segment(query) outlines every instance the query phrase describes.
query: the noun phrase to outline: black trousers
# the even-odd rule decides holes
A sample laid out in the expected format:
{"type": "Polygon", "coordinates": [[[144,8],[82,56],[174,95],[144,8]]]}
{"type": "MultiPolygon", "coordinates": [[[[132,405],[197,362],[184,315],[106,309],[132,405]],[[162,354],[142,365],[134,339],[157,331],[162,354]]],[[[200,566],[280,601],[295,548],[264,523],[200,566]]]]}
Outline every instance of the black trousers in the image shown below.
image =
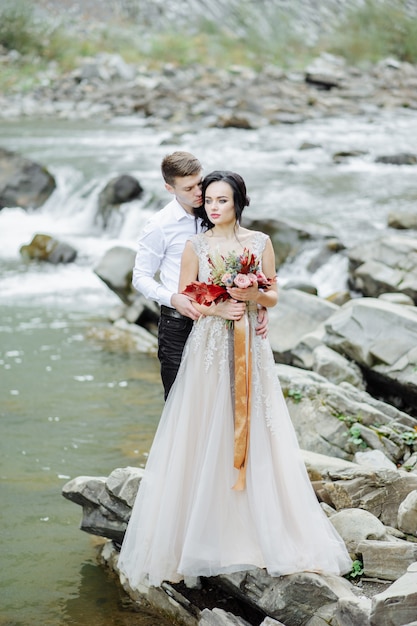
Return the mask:
{"type": "Polygon", "coordinates": [[[162,381],[164,388],[165,401],[176,377],[180,365],[184,347],[193,325],[193,320],[183,316],[175,316],[164,314],[164,307],[162,307],[158,328],[158,356],[160,363],[160,368],[162,381]]]}

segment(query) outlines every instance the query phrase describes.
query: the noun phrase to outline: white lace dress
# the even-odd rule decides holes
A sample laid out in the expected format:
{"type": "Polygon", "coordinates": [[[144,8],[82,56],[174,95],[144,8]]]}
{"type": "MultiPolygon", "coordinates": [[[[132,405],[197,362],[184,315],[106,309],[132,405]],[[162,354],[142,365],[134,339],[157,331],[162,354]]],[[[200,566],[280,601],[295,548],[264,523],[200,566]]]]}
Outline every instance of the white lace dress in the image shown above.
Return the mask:
{"type": "MultiPolygon", "coordinates": [[[[233,356],[232,333],[220,317],[205,317],[196,322],[186,345],[179,373],[167,399],[149,456],[119,557],[119,568],[134,589],[142,582],[157,586],[164,580],[178,582],[185,576],[211,576],[259,567],[276,576],[303,571],[343,574],[351,570],[351,560],[341,539],[321,509],[310,483],[300,452],[296,437],[274,368],[274,360],[269,342],[254,335],[256,313],[249,313],[252,345],[252,394],[250,439],[245,490],[239,492],[232,489],[238,473],[233,464],[234,424],[232,399],[233,379],[230,366],[233,356]]],[[[207,237],[196,234],[192,242],[199,257],[199,280],[207,282],[210,272],[207,237]]],[[[262,254],[267,237],[261,233],[253,233],[248,248],[258,256],[262,254]]]]}

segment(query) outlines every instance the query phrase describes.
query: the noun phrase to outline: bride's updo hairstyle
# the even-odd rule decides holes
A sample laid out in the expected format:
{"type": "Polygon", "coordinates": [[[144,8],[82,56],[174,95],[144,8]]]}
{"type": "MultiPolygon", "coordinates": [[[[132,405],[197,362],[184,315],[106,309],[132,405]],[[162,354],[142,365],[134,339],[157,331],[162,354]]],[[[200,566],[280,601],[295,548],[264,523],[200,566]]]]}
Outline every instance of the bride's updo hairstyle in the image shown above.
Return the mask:
{"type": "Polygon", "coordinates": [[[205,197],[206,191],[209,185],[214,182],[226,182],[232,188],[236,220],[240,225],[242,213],[245,207],[249,206],[250,198],[248,197],[245,183],[242,177],[237,173],[230,171],[224,171],[216,170],[205,176],[202,182],[202,197],[203,203],[201,209],[195,210],[196,215],[202,218],[203,226],[210,230],[215,225],[209,220],[204,207],[205,203],[205,197]]]}

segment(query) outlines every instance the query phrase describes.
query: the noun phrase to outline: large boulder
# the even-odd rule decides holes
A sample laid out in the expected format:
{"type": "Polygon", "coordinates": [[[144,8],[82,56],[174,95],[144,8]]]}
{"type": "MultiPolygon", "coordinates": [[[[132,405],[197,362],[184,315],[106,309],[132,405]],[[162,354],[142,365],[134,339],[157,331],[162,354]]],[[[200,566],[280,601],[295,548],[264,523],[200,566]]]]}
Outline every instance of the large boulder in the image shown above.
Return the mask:
{"type": "Polygon", "coordinates": [[[371,626],[414,626],[417,622],[417,562],[409,566],[407,572],[397,580],[386,590],[374,596],[372,600],[372,609],[370,623],[371,626]]]}
{"type": "Polygon", "coordinates": [[[368,393],[357,388],[346,382],[335,384],[314,372],[278,363],[275,367],[300,445],[304,449],[352,461],[356,452],[368,449],[380,450],[395,466],[407,457],[417,448],[416,433],[417,420],[406,413],[385,402],[376,399],[368,393]]]}
{"type": "Polygon", "coordinates": [[[140,198],[143,193],[143,188],[137,179],[133,176],[129,174],[122,174],[110,180],[101,191],[99,195],[98,202],[99,214],[104,227],[108,226],[112,213],[118,209],[120,205],[131,201],[140,198]]]}
{"type": "Polygon", "coordinates": [[[54,190],[56,186],[55,179],[45,167],[14,152],[0,148],[0,210],[5,207],[20,207],[24,209],[40,207],[47,200],[54,190]]]}
{"type": "Polygon", "coordinates": [[[399,305],[379,299],[370,298],[352,299],[327,319],[324,325],[325,333],[323,340],[326,345],[356,362],[362,369],[368,379],[379,384],[380,393],[387,397],[399,397],[406,403],[417,407],[417,311],[415,307],[399,305]]]}
{"type": "Polygon", "coordinates": [[[132,286],[132,274],[135,261],[136,253],[133,249],[123,246],[115,246],[107,251],[93,270],[99,278],[127,305],[131,305],[134,300],[136,294],[132,286]]]}
{"type": "Polygon", "coordinates": [[[75,260],[77,254],[77,250],[73,248],[70,244],[60,241],[49,235],[40,233],[35,235],[30,243],[21,246],[20,253],[23,259],[27,261],[35,260],[38,261],[45,261],[53,264],[64,263],[69,263],[75,260]]]}
{"type": "Polygon", "coordinates": [[[343,248],[343,244],[330,233],[322,229],[310,227],[306,228],[302,227],[298,224],[289,220],[282,220],[272,218],[259,220],[253,219],[247,219],[246,223],[251,229],[263,231],[270,236],[274,247],[276,264],[279,268],[288,258],[292,258],[302,251],[306,246],[310,246],[313,242],[315,247],[318,251],[312,262],[317,266],[321,265],[333,254],[339,251],[343,248]]]}
{"type": "Polygon", "coordinates": [[[377,297],[386,292],[399,292],[410,296],[417,304],[417,239],[396,234],[382,237],[373,241],[362,243],[348,251],[350,280],[352,287],[366,296],[377,297]]]}
{"type": "Polygon", "coordinates": [[[279,293],[279,305],[268,310],[269,318],[269,330],[268,335],[274,353],[275,361],[287,363],[292,363],[291,351],[299,344],[303,336],[318,329],[322,323],[335,313],[340,307],[321,298],[296,289],[282,289],[279,293]]]}

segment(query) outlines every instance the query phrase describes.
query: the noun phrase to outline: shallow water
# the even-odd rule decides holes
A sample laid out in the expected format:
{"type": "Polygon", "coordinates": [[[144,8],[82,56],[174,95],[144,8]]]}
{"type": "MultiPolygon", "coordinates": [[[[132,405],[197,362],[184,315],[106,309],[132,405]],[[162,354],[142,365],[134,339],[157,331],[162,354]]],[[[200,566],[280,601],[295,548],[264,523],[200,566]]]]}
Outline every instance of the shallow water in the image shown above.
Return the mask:
{"type": "MultiPolygon", "coordinates": [[[[417,113],[411,112],[387,112],[362,118],[317,120],[293,126],[280,126],[253,131],[208,129],[178,137],[144,128],[134,120],[117,120],[111,123],[49,121],[0,122],[0,145],[19,152],[46,165],[57,178],[58,188],[41,210],[27,211],[12,207],[0,210],[0,456],[1,522],[0,626],[68,626],[100,626],[162,623],[160,618],[135,612],[109,573],[95,564],[96,539],[80,531],[81,508],[61,497],[62,485],[78,475],[106,476],[117,467],[143,464],[162,408],[163,397],[157,358],[128,352],[120,346],[102,344],[90,336],[89,329],[106,325],[106,315],[119,301],[99,280],[92,270],[105,251],[115,245],[135,247],[137,234],[149,214],[168,199],[160,179],[159,166],[162,156],[176,149],[188,150],[200,156],[206,171],[226,167],[244,174],[251,199],[248,216],[291,219],[302,225],[323,227],[340,238],[347,246],[387,232],[387,214],[394,210],[414,211],[416,199],[416,168],[375,164],[376,155],[398,152],[414,152],[417,141],[417,113]],[[111,177],[126,172],[136,175],[145,189],[144,197],[123,207],[105,231],[96,220],[97,194],[111,177]],[[69,242],[79,251],[76,262],[66,267],[23,263],[18,250],[38,232],[45,232],[69,242]],[[338,150],[365,150],[363,155],[336,165],[331,155],[338,150]],[[318,145],[314,150],[299,150],[305,140],[318,145]]],[[[339,258],[309,277],[323,296],[343,287],[346,268],[344,259],[339,258]]],[[[279,277],[304,276],[308,258],[302,259],[280,271],[279,277]]]]}
{"type": "Polygon", "coordinates": [[[81,508],[60,496],[62,486],[71,478],[81,475],[107,476],[114,468],[129,465],[143,465],[159,416],[163,401],[157,359],[108,349],[87,338],[89,329],[105,324],[104,318],[50,308],[8,307],[3,305],[1,309],[0,346],[1,441],[0,470],[2,499],[1,516],[2,567],[0,574],[0,624],[62,625],[113,624],[116,615],[128,615],[114,581],[94,563],[96,539],[80,531],[81,508]]]}

